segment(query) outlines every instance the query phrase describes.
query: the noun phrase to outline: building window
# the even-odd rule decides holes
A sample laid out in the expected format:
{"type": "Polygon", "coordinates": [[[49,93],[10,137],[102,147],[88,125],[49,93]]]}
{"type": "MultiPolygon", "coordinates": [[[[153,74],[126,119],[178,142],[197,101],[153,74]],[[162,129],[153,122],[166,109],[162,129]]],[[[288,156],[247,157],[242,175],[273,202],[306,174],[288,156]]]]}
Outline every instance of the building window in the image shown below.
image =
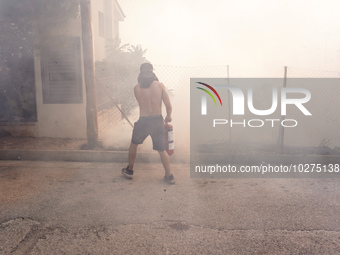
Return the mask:
{"type": "Polygon", "coordinates": [[[104,13],[103,13],[99,11],[98,13],[98,17],[99,31],[99,36],[101,37],[105,37],[105,20],[104,13]]]}
{"type": "Polygon", "coordinates": [[[59,41],[58,47],[46,46],[42,53],[42,76],[43,98],[43,104],[61,104],[82,103],[83,100],[82,89],[81,60],[80,39],[79,37],[70,37],[68,38],[57,39],[54,41],[59,41]]]}

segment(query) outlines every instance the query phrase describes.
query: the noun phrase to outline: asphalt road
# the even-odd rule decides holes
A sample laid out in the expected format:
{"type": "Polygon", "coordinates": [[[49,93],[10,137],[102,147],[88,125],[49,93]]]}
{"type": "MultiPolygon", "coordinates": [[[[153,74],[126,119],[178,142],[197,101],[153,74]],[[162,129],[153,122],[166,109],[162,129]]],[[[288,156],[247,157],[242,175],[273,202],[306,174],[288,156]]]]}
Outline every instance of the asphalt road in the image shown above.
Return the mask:
{"type": "Polygon", "coordinates": [[[126,164],[120,163],[95,163],[16,161],[0,161],[0,254],[42,254],[46,255],[61,254],[340,254],[340,179],[190,179],[189,174],[189,164],[173,164],[173,171],[177,184],[170,186],[164,183],[162,179],[164,174],[161,164],[138,163],[135,167],[135,175],[133,180],[127,180],[121,176],[120,171],[126,164]]]}

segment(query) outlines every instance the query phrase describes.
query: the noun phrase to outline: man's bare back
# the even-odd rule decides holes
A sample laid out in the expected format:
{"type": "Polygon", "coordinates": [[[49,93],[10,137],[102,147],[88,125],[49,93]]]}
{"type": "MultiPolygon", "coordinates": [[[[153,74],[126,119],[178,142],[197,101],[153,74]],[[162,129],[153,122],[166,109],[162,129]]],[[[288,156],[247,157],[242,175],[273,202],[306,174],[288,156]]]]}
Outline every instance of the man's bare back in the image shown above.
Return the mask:
{"type": "Polygon", "coordinates": [[[140,111],[140,116],[162,115],[162,101],[164,102],[166,109],[167,114],[165,118],[165,122],[171,122],[171,116],[172,108],[168,93],[163,83],[157,81],[153,81],[151,85],[147,88],[141,88],[140,84],[137,84],[134,88],[134,93],[139,105],[140,111]]]}

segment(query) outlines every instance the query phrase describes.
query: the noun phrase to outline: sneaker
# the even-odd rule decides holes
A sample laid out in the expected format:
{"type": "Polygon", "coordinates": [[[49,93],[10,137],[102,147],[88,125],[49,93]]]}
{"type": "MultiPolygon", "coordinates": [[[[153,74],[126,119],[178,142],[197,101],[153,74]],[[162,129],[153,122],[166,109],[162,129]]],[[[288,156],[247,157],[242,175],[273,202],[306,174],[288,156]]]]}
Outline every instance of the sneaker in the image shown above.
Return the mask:
{"type": "Polygon", "coordinates": [[[169,184],[175,184],[174,176],[172,174],[169,176],[164,176],[164,181],[168,183],[169,184]]]}
{"type": "Polygon", "coordinates": [[[130,166],[126,166],[128,167],[122,169],[121,172],[126,178],[131,179],[132,179],[133,175],[133,173],[134,171],[127,168],[130,166]]]}

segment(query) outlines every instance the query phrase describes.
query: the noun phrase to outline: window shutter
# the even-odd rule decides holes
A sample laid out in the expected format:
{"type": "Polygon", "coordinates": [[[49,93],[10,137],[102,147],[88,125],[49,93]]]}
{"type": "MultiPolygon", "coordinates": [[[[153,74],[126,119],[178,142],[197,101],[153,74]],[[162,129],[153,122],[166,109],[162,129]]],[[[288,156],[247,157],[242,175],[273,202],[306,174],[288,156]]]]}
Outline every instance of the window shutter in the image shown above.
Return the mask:
{"type": "Polygon", "coordinates": [[[82,103],[83,100],[82,91],[81,58],[80,39],[79,37],[69,37],[59,42],[61,43],[55,43],[54,47],[49,46],[44,49],[42,56],[42,69],[43,103],[46,104],[71,104],[82,103]]]}

